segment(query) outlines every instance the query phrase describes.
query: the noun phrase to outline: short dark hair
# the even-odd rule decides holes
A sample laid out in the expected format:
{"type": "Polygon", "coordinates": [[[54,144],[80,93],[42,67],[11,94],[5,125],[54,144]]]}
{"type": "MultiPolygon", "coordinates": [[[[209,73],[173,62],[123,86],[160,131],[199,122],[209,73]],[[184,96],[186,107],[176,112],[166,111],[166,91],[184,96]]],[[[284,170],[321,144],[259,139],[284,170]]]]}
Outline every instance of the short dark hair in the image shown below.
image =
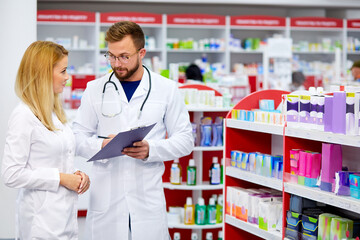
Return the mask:
{"type": "Polygon", "coordinates": [[[110,42],[115,42],[120,41],[125,37],[129,35],[130,35],[133,41],[136,48],[139,49],[144,48],[145,44],[145,40],[144,33],[141,27],[137,24],[133,22],[129,21],[123,21],[115,23],[107,30],[106,34],[105,41],[110,42]]]}
{"type": "Polygon", "coordinates": [[[197,80],[203,81],[203,77],[200,69],[196,64],[190,64],[187,68],[185,74],[186,74],[186,78],[188,79],[197,80]]]}
{"type": "Polygon", "coordinates": [[[299,71],[295,71],[297,72],[293,72],[292,75],[292,83],[296,85],[302,85],[304,83],[305,79],[305,77],[303,73],[299,71]]]}
{"type": "Polygon", "coordinates": [[[355,67],[360,68],[360,59],[359,61],[355,61],[352,66],[351,69],[355,67]]]}

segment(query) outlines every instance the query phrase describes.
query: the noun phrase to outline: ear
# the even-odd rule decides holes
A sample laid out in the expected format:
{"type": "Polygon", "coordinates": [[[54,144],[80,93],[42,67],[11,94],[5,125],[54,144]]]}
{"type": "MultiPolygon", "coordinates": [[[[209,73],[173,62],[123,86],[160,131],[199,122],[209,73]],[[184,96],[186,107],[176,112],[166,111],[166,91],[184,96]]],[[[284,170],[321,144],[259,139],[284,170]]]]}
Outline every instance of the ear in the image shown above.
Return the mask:
{"type": "Polygon", "coordinates": [[[143,59],[145,57],[146,53],[146,49],[145,48],[141,48],[143,49],[139,49],[141,50],[139,51],[141,59],[143,59]]]}

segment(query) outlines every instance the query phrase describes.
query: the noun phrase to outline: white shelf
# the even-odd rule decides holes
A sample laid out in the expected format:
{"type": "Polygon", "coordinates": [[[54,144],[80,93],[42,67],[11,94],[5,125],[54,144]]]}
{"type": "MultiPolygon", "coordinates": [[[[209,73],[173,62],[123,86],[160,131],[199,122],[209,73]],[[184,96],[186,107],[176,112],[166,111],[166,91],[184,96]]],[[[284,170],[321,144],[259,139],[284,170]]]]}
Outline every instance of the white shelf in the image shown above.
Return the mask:
{"type": "Polygon", "coordinates": [[[170,53],[223,53],[226,51],[222,50],[217,50],[205,49],[201,50],[187,49],[167,49],[167,52],[170,53]]]}
{"type": "Polygon", "coordinates": [[[251,54],[263,54],[263,50],[230,50],[231,53],[251,54]]]}
{"type": "Polygon", "coordinates": [[[347,54],[352,55],[360,55],[360,51],[350,51],[352,52],[347,52],[347,54]]]}
{"type": "Polygon", "coordinates": [[[286,127],[285,130],[285,136],[294,137],[305,139],[331,143],[344,145],[356,147],[360,147],[360,136],[352,136],[341,134],[337,134],[329,132],[325,132],[317,130],[309,130],[302,128],[294,128],[286,127]]]}
{"type": "Polygon", "coordinates": [[[335,52],[333,51],[291,51],[295,54],[324,54],[335,55],[335,52]]]}
{"type": "Polygon", "coordinates": [[[284,183],[284,188],[285,192],[293,194],[310,199],[315,201],[320,202],[340,208],[355,212],[360,214],[360,200],[353,198],[349,196],[338,196],[331,192],[322,191],[318,188],[307,187],[293,183],[284,183]]]}
{"type": "Polygon", "coordinates": [[[224,146],[209,147],[205,147],[198,146],[194,147],[193,151],[223,151],[224,147],[224,146]]]}
{"type": "Polygon", "coordinates": [[[180,185],[175,185],[168,182],[164,182],[166,183],[163,183],[163,187],[167,189],[174,190],[222,190],[223,188],[223,184],[214,185],[210,185],[209,182],[203,182],[203,184],[201,184],[193,186],[186,185],[186,182],[182,182],[182,184],[180,185]]]}
{"type": "Polygon", "coordinates": [[[200,107],[187,105],[187,110],[190,112],[227,112],[231,110],[233,108],[231,107],[200,107]]]}
{"type": "Polygon", "coordinates": [[[266,231],[259,228],[258,225],[245,222],[236,218],[226,214],[225,217],[225,222],[233,226],[248,232],[259,237],[270,240],[281,240],[282,238],[282,236],[280,232],[274,231],[266,231]]]}
{"type": "Polygon", "coordinates": [[[254,122],[243,121],[234,119],[226,119],[226,121],[227,127],[251,131],[266,133],[277,135],[283,135],[283,130],[284,126],[278,125],[269,124],[254,122]]]}
{"type": "Polygon", "coordinates": [[[225,170],[226,175],[235,178],[250,182],[267,187],[281,191],[282,191],[283,187],[282,184],[282,180],[279,179],[266,177],[259,175],[233,167],[229,166],[230,167],[226,167],[226,172],[225,170]]]}
{"type": "Polygon", "coordinates": [[[168,223],[168,228],[185,229],[213,229],[222,228],[223,226],[223,224],[222,223],[218,224],[209,225],[211,224],[204,225],[200,225],[192,224],[194,225],[177,224],[168,223]]]}

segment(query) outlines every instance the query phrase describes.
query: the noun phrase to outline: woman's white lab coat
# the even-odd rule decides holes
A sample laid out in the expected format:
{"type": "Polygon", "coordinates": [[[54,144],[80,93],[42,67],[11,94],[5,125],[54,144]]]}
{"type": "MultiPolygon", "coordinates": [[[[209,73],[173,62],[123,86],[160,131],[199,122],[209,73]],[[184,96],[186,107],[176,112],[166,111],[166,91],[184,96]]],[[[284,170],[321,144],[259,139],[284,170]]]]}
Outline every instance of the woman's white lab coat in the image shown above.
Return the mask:
{"type": "Polygon", "coordinates": [[[78,239],[77,214],[77,193],[69,190],[64,187],[59,185],[60,178],[58,173],[74,173],[73,163],[74,159],[75,139],[70,127],[62,124],[53,113],[53,119],[55,126],[60,130],[52,132],[48,130],[31,111],[27,105],[21,102],[14,110],[10,116],[8,129],[2,162],[2,178],[7,186],[15,188],[20,188],[17,200],[17,215],[16,223],[17,235],[21,240],[40,239],[78,239]]]}
{"type": "MultiPolygon", "coordinates": [[[[131,234],[133,240],[169,240],[166,212],[166,205],[162,183],[162,177],[164,170],[164,161],[171,160],[190,154],[193,148],[193,135],[188,113],[183,99],[178,90],[176,83],[155,73],[151,72],[151,81],[152,85],[150,95],[144,106],[140,119],[136,117],[149,89],[148,75],[145,69],[143,77],[129,103],[119,80],[113,75],[112,80],[119,89],[120,98],[113,97],[113,101],[121,101],[121,113],[112,118],[103,117],[101,107],[103,87],[110,74],[89,83],[83,95],[73,127],[77,143],[77,154],[89,159],[101,149],[102,139],[98,139],[96,135],[105,136],[128,130],[135,127],[157,123],[146,137],[150,147],[148,159],[142,160],[124,156],[94,162],[92,169],[92,185],[90,189],[90,202],[86,225],[86,239],[101,240],[115,239],[120,240],[128,240],[129,222],[129,214],[131,218],[131,234]],[[168,138],[164,139],[167,132],[168,138]]],[[[114,88],[109,83],[105,95],[106,102],[110,101],[108,96],[116,96],[114,88]]],[[[113,102],[114,114],[117,110],[117,104],[113,102]]]]}

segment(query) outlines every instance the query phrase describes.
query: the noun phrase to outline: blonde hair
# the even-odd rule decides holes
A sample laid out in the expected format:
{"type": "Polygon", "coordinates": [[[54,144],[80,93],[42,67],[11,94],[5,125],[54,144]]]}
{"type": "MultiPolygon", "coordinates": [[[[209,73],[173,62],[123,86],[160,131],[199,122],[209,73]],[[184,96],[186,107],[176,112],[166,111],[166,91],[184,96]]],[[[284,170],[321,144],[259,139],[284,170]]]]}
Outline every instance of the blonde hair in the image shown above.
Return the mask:
{"type": "Polygon", "coordinates": [[[68,51],[61,45],[48,41],[36,41],[29,46],[25,52],[20,64],[16,78],[15,89],[16,94],[24,103],[28,105],[31,110],[34,114],[48,130],[53,131],[57,130],[52,120],[52,113],[54,112],[58,118],[63,124],[67,122],[66,116],[64,112],[59,94],[55,94],[53,88],[53,69],[55,65],[66,56],[68,55],[68,51]]]}

